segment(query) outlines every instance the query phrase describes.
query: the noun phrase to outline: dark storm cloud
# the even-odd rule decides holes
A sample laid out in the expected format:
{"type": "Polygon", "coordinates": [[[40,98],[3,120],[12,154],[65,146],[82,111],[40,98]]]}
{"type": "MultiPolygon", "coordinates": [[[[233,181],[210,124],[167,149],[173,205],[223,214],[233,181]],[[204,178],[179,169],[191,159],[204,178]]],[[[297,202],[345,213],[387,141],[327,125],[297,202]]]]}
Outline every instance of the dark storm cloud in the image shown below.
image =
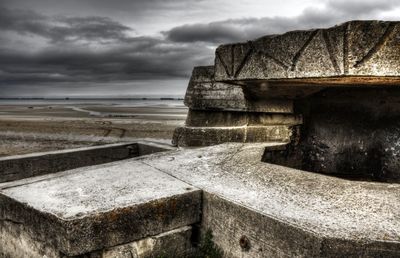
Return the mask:
{"type": "Polygon", "coordinates": [[[106,17],[68,17],[58,16],[50,17],[42,15],[32,11],[15,9],[11,9],[0,7],[0,30],[5,31],[13,31],[22,34],[28,34],[40,36],[49,39],[54,42],[62,41],[85,40],[96,40],[100,41],[105,40],[121,40],[127,38],[126,33],[132,29],[106,17]]]}
{"type": "MultiPolygon", "coordinates": [[[[229,20],[227,21],[216,22],[205,24],[199,24],[185,25],[174,28],[164,33],[170,41],[181,42],[198,42],[196,41],[216,43],[222,42],[239,41],[245,39],[247,33],[241,28],[245,20],[229,20]]],[[[252,22],[257,22],[257,19],[251,19],[252,22]]]]}
{"type": "Polygon", "coordinates": [[[34,10],[42,14],[47,15],[54,13],[62,13],[77,14],[74,16],[93,16],[94,13],[99,16],[112,17],[116,20],[122,21],[138,20],[145,17],[156,17],[165,13],[182,13],[183,11],[192,9],[201,4],[204,0],[121,0],[64,0],[36,0],[32,1],[22,0],[0,0],[0,5],[12,8],[34,10]]]}
{"type": "Polygon", "coordinates": [[[169,1],[159,0],[136,1],[126,0],[79,0],[59,1],[55,12],[50,12],[55,0],[24,1],[20,0],[0,0],[0,31],[5,33],[0,33],[0,96],[6,91],[19,92],[15,86],[21,85],[21,90],[25,90],[29,85],[33,88],[72,87],[95,83],[112,84],[140,81],[145,85],[142,81],[162,80],[166,81],[188,79],[193,66],[212,64],[214,48],[219,44],[253,39],[264,35],[281,33],[290,30],[329,26],[351,19],[376,17],[378,13],[398,7],[397,1],[324,1],[322,6],[307,8],[299,15],[292,17],[279,16],[275,17],[232,19],[206,23],[185,24],[152,36],[137,35],[134,28],[126,25],[120,18],[120,13],[131,14],[133,21],[139,16],[160,17],[166,9],[169,14],[188,10],[195,11],[195,7],[206,1],[173,0],[169,1]],[[56,10],[69,10],[61,15],[56,10]],[[66,15],[76,11],[77,15],[66,15]]]}
{"type": "Polygon", "coordinates": [[[114,21],[109,18],[105,17],[60,17],[55,20],[63,24],[60,26],[55,26],[52,30],[51,38],[55,41],[60,40],[72,39],[95,40],[120,40],[128,38],[125,33],[132,30],[132,29],[119,23],[114,21]]]}
{"type": "Polygon", "coordinates": [[[62,16],[52,17],[41,15],[32,11],[20,10],[13,10],[0,8],[0,29],[4,31],[10,31],[18,34],[39,36],[50,41],[50,45],[42,50],[32,53],[24,50],[4,46],[0,47],[0,84],[4,85],[28,83],[32,84],[52,82],[106,82],[166,78],[177,78],[188,77],[192,66],[196,64],[206,64],[213,52],[203,44],[194,44],[174,43],[161,38],[149,37],[136,37],[128,36],[126,32],[132,29],[105,17],[68,17],[62,16]],[[92,46],[101,43],[108,43],[101,47],[92,46]]]}
{"type": "MultiPolygon", "coordinates": [[[[106,0],[70,0],[66,1],[63,1],[57,5],[64,9],[75,10],[81,9],[86,10],[87,7],[94,8],[97,10],[105,10],[109,12],[114,10],[121,11],[128,11],[134,14],[145,11],[159,9],[170,9],[179,10],[183,7],[192,6],[197,3],[203,2],[203,0],[147,0],[143,1],[133,0],[112,0],[114,1],[106,0]]],[[[37,0],[33,1],[19,0],[1,0],[0,3],[6,6],[10,6],[17,7],[21,6],[28,7],[32,7],[37,6],[42,9],[46,7],[50,7],[55,4],[55,0],[37,0]]]]}
{"type": "Polygon", "coordinates": [[[193,64],[206,63],[212,53],[201,45],[197,44],[197,49],[193,46],[184,44],[169,44],[163,40],[146,37],[129,38],[129,44],[122,44],[116,45],[111,48],[95,52],[88,47],[70,47],[70,49],[54,47],[33,54],[21,53],[20,51],[0,50],[0,65],[2,73],[0,75],[0,84],[21,83],[60,82],[94,82],[136,80],[163,78],[173,78],[188,77],[193,64]]]}
{"type": "Polygon", "coordinates": [[[275,17],[236,19],[214,22],[203,24],[193,24],[176,27],[164,33],[169,40],[177,42],[205,42],[216,43],[244,41],[270,34],[282,33],[290,30],[299,29],[306,29],[318,27],[325,27],[329,26],[352,19],[367,19],[378,12],[390,10],[400,4],[395,1],[370,1],[362,0],[350,2],[351,1],[328,1],[323,8],[306,8],[301,15],[294,17],[275,17]]]}

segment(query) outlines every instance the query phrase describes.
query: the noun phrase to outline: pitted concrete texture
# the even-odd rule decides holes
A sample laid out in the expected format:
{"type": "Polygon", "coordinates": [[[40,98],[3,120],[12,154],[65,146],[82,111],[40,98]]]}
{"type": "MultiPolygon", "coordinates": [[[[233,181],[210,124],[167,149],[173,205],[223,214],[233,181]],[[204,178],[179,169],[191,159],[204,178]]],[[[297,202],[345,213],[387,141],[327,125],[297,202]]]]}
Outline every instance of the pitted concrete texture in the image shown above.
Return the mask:
{"type": "Polygon", "coordinates": [[[278,79],[315,78],[313,79],[336,77],[337,81],[331,80],[324,81],[324,83],[342,84],[353,83],[363,84],[368,83],[381,83],[398,83],[388,78],[384,80],[376,80],[372,77],[400,76],[400,50],[399,46],[400,22],[368,21],[352,21],[327,29],[317,29],[305,31],[294,31],[279,35],[272,35],[263,37],[256,40],[243,43],[222,45],[216,49],[215,72],[215,81],[235,81],[263,80],[278,79]],[[354,77],[353,80],[347,80],[346,77],[354,77]]]}
{"type": "Polygon", "coordinates": [[[173,149],[169,146],[148,142],[136,142],[134,143],[123,143],[109,144],[97,146],[47,152],[29,154],[12,156],[0,158],[0,183],[20,179],[72,169],[80,167],[101,164],[139,156],[160,151],[173,149]]]}
{"type": "Polygon", "coordinates": [[[203,228],[212,228],[215,242],[224,249],[227,257],[396,257],[400,257],[400,185],[371,182],[351,181],[260,162],[265,147],[275,144],[239,144],[231,143],[216,146],[157,154],[138,160],[204,190],[203,203],[204,211],[202,219],[203,228]],[[248,240],[250,248],[241,248],[240,241],[243,236],[248,240]]]}
{"type": "Polygon", "coordinates": [[[277,99],[267,99],[249,100],[242,86],[238,85],[229,84],[221,82],[215,82],[214,77],[214,66],[202,66],[194,68],[187,89],[184,102],[186,106],[194,110],[213,110],[236,111],[258,112],[281,113],[293,113],[293,103],[291,100],[277,99]]]}
{"type": "Polygon", "coordinates": [[[227,142],[289,142],[291,137],[297,129],[296,127],[292,127],[285,125],[249,126],[246,125],[242,126],[211,127],[180,127],[175,129],[172,143],[178,146],[206,146],[219,144],[227,142]]]}
{"type": "Polygon", "coordinates": [[[196,188],[159,171],[145,164],[133,161],[120,162],[63,172],[51,175],[11,182],[2,186],[0,198],[0,243],[2,255],[14,257],[26,257],[25,254],[35,254],[28,257],[41,257],[47,254],[52,258],[54,254],[70,256],[78,255],[134,241],[198,222],[200,218],[201,191],[196,188]]]}
{"type": "Polygon", "coordinates": [[[247,112],[213,111],[189,110],[189,112],[186,121],[186,126],[191,127],[214,127],[243,126],[247,125],[254,126],[285,125],[295,125],[302,124],[303,120],[301,115],[286,114],[266,113],[247,112]]]}
{"type": "Polygon", "coordinates": [[[400,257],[400,185],[371,182],[352,181],[260,162],[266,146],[279,146],[279,143],[249,144],[231,143],[196,149],[181,149],[89,168],[84,168],[2,184],[0,192],[0,244],[3,254],[13,257],[40,257],[47,253],[49,257],[65,255],[70,256],[98,252],[126,250],[149,237],[198,222],[202,205],[201,225],[203,230],[212,229],[215,243],[224,250],[226,257],[240,258],[281,257],[400,257]]]}
{"type": "Polygon", "coordinates": [[[217,144],[225,142],[239,142],[238,138],[246,138],[245,142],[260,142],[259,137],[245,137],[246,133],[238,132],[231,136],[234,129],[227,131],[216,127],[205,129],[199,127],[214,127],[207,124],[207,119],[195,111],[222,111],[219,121],[213,119],[221,127],[232,127],[232,123],[229,119],[232,112],[249,112],[256,116],[262,113],[299,114],[294,101],[308,97],[331,88],[342,88],[355,87],[363,89],[383,86],[398,86],[400,81],[400,47],[400,22],[388,21],[351,21],[331,28],[288,32],[281,35],[270,35],[248,42],[222,45],[217,48],[214,66],[195,67],[190,80],[185,98],[185,103],[190,109],[186,124],[187,128],[179,129],[174,133],[174,142],[183,146],[201,146],[217,144]],[[208,137],[202,141],[198,137],[204,130],[208,132],[201,136],[208,137]]]}
{"type": "Polygon", "coordinates": [[[177,128],[174,132],[173,139],[173,144],[179,146],[205,146],[218,144],[226,142],[249,142],[288,141],[292,132],[291,125],[297,125],[302,123],[302,117],[293,115],[293,101],[281,99],[249,99],[243,90],[242,86],[214,82],[214,69],[212,66],[194,67],[194,69],[187,90],[185,98],[185,105],[190,108],[186,122],[184,127],[177,128]]]}
{"type": "Polygon", "coordinates": [[[193,247],[191,241],[192,231],[192,227],[188,226],[173,230],[151,237],[146,238],[141,240],[107,249],[98,253],[99,257],[104,258],[129,258],[133,257],[135,258],[176,257],[190,257],[190,255],[193,251],[193,247]]]}

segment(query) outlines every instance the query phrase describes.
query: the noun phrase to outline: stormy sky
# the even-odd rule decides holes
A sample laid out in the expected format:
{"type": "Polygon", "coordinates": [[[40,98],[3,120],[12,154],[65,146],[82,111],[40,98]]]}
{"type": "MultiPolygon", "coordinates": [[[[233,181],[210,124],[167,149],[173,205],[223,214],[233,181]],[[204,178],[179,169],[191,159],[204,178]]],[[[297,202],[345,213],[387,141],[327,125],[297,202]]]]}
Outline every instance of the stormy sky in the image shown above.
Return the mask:
{"type": "Polygon", "coordinates": [[[280,33],[290,30],[331,26],[348,20],[365,19],[399,20],[400,8],[400,0],[204,0],[5,0],[0,0],[0,97],[57,97],[61,96],[80,97],[119,97],[161,95],[183,95],[193,66],[213,64],[214,50],[218,44],[254,39],[263,35],[280,33]]]}

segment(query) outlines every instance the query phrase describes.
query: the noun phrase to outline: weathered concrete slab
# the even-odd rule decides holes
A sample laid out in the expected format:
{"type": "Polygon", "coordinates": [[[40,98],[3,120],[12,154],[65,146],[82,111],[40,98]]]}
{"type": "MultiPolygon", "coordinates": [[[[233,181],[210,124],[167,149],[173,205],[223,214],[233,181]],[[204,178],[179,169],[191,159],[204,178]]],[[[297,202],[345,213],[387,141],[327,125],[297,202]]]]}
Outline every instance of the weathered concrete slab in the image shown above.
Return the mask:
{"type": "Polygon", "coordinates": [[[272,125],[297,125],[302,124],[303,121],[301,115],[286,114],[266,113],[244,112],[215,111],[189,110],[185,125],[189,127],[217,127],[240,126],[249,125],[253,126],[272,125]]]}
{"type": "Polygon", "coordinates": [[[201,194],[200,190],[142,163],[131,161],[120,162],[85,168],[49,175],[46,180],[43,175],[38,181],[36,177],[2,185],[0,193],[0,236],[1,255],[15,257],[41,257],[45,254],[49,257],[71,256],[87,253],[149,237],[198,222],[200,218],[201,194]]]}
{"type": "Polygon", "coordinates": [[[138,147],[139,156],[147,155],[159,152],[173,150],[176,148],[172,146],[173,145],[158,142],[154,142],[145,140],[139,140],[141,141],[136,141],[136,143],[138,147]]]}
{"type": "MultiPolygon", "coordinates": [[[[302,83],[306,84],[318,84],[322,77],[322,84],[398,84],[400,73],[399,69],[400,63],[400,47],[399,49],[400,22],[368,21],[352,21],[327,29],[319,29],[304,31],[294,31],[279,35],[266,36],[246,43],[230,44],[219,46],[216,51],[215,70],[215,80],[224,82],[262,80],[272,80],[277,79],[281,81],[288,79],[310,78],[302,83]]],[[[289,82],[294,84],[296,80],[289,82]]]]}
{"type": "Polygon", "coordinates": [[[272,142],[289,142],[292,136],[297,130],[297,128],[285,125],[246,126],[206,127],[188,127],[190,126],[175,128],[172,144],[179,146],[206,146],[215,145],[227,142],[272,142]]]}
{"type": "Polygon", "coordinates": [[[278,113],[293,113],[293,103],[291,100],[275,99],[260,99],[256,100],[248,98],[241,85],[228,84],[214,81],[214,66],[202,66],[194,68],[192,74],[187,90],[184,103],[188,107],[195,110],[213,110],[236,111],[261,112],[278,113]]]}
{"type": "Polygon", "coordinates": [[[104,255],[136,250],[140,243],[152,242],[158,234],[189,225],[200,221],[201,197],[203,201],[202,229],[212,229],[215,243],[224,250],[226,257],[364,257],[398,257],[400,248],[400,185],[346,180],[265,163],[261,161],[265,146],[276,146],[278,143],[262,144],[237,144],[231,143],[204,148],[179,150],[139,157],[135,159],[74,170],[2,184],[0,192],[0,243],[2,254],[17,257],[40,257],[46,254],[50,257],[70,256],[88,253],[104,255]],[[203,197],[198,189],[203,189],[203,197]]]}
{"type": "MultiPolygon", "coordinates": [[[[10,227],[6,227],[3,231],[4,233],[8,228],[7,237],[8,244],[12,242],[16,245],[13,246],[14,250],[11,256],[5,256],[0,249],[0,254],[2,258],[6,258],[10,257],[15,258],[24,258],[28,257],[33,258],[53,257],[72,258],[79,258],[83,257],[94,258],[125,258],[129,257],[140,258],[171,257],[189,257],[195,251],[191,241],[192,231],[192,226],[185,226],[183,227],[166,232],[153,236],[148,237],[135,241],[112,247],[94,251],[83,255],[73,256],[66,256],[48,248],[47,253],[45,257],[41,252],[32,252],[31,247],[31,243],[26,240],[33,241],[31,237],[24,231],[15,232],[15,230],[10,227]]],[[[41,246],[41,248],[46,249],[45,243],[35,243],[35,247],[41,246]]]]}
{"type": "Polygon", "coordinates": [[[193,246],[191,241],[192,233],[192,227],[186,226],[181,228],[173,230],[151,237],[146,238],[141,240],[126,244],[110,248],[98,253],[102,258],[131,257],[139,258],[168,257],[190,257],[190,255],[193,251],[193,246]]]}
{"type": "Polygon", "coordinates": [[[203,227],[213,229],[215,242],[224,249],[227,257],[382,257],[400,257],[400,185],[371,182],[352,181],[260,162],[265,146],[274,144],[229,144],[156,154],[151,157],[137,159],[143,162],[197,187],[201,188],[205,193],[203,198],[204,210],[202,221],[203,227]],[[240,243],[243,235],[248,241],[250,248],[242,248],[240,243]]]}
{"type": "Polygon", "coordinates": [[[80,167],[101,164],[116,161],[167,150],[174,149],[170,146],[149,142],[137,142],[133,143],[121,143],[101,145],[97,146],[46,152],[12,156],[0,158],[0,183],[36,176],[44,174],[48,174],[80,167]]]}

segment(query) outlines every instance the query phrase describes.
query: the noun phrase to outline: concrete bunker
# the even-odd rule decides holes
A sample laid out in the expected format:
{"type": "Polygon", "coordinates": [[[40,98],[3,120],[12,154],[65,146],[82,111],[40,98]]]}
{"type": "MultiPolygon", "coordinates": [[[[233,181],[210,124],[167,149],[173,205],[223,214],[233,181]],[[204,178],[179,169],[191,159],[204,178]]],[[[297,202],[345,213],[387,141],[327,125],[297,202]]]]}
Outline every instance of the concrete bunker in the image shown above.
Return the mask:
{"type": "Polygon", "coordinates": [[[201,146],[218,144],[224,142],[280,142],[285,144],[266,149],[262,159],[267,162],[283,165],[304,170],[355,179],[400,182],[400,163],[397,158],[400,153],[400,126],[399,122],[400,96],[400,22],[368,21],[351,21],[331,28],[289,32],[281,35],[271,35],[244,43],[222,45],[217,48],[214,66],[195,68],[186,94],[185,104],[190,108],[186,126],[175,131],[174,141],[177,146],[201,146]]]}
{"type": "Polygon", "coordinates": [[[400,257],[400,207],[400,185],[375,182],[361,182],[322,175],[335,174],[398,182],[397,165],[398,120],[400,69],[399,26],[398,22],[354,21],[327,29],[291,32],[281,35],[267,36],[251,42],[219,46],[216,52],[215,66],[194,68],[184,103],[190,108],[185,127],[176,129],[173,141],[178,146],[214,146],[186,149],[147,143],[123,144],[16,157],[0,160],[7,173],[0,174],[0,257],[184,257],[199,249],[194,238],[201,231],[211,228],[215,245],[223,250],[225,257],[259,258],[270,257],[400,257]],[[322,173],[310,173],[260,161],[265,161],[322,173]],[[23,173],[33,166],[51,169],[23,173]]]}

